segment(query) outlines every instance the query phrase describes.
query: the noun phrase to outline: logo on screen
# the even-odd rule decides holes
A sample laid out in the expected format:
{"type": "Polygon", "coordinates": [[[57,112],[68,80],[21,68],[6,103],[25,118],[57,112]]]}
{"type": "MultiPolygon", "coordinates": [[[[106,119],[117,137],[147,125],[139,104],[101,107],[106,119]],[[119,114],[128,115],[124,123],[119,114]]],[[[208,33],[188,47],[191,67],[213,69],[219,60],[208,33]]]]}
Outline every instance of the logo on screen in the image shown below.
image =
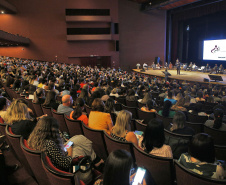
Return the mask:
{"type": "Polygon", "coordinates": [[[220,51],[220,46],[219,48],[216,44],[215,46],[211,51],[211,53],[214,53],[220,51]]]}

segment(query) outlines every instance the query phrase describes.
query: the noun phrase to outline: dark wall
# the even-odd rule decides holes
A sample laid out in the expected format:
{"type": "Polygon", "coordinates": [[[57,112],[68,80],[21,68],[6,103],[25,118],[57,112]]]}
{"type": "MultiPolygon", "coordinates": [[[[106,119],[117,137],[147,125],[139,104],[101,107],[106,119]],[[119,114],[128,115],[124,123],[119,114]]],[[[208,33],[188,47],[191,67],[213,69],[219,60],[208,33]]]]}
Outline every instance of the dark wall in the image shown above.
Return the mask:
{"type": "Polygon", "coordinates": [[[84,0],[80,1],[76,0],[49,0],[45,1],[35,0],[30,1],[28,0],[8,0],[17,7],[19,13],[14,15],[6,14],[7,15],[0,14],[0,21],[1,29],[14,34],[18,34],[30,38],[31,42],[30,46],[26,47],[0,47],[0,55],[41,60],[55,61],[55,56],[58,56],[58,62],[75,63],[80,63],[81,60],[77,60],[77,57],[82,56],[98,55],[101,56],[111,56],[111,62],[115,61],[117,67],[119,60],[119,53],[115,51],[115,43],[112,41],[85,41],[67,42],[67,28],[74,28],[78,27],[82,28],[93,27],[110,27],[110,23],[66,23],[65,10],[66,8],[97,9],[110,9],[110,13],[112,22],[118,22],[118,0],[84,0]]]}
{"type": "Polygon", "coordinates": [[[119,44],[120,52],[120,62],[122,66],[128,69],[132,69],[136,67],[136,63],[141,63],[145,62],[149,65],[151,65],[157,55],[163,63],[165,59],[165,52],[166,32],[165,34],[166,26],[166,12],[163,10],[154,10],[149,13],[144,13],[140,12],[139,8],[139,4],[126,0],[119,0],[119,21],[120,19],[119,26],[120,40],[119,44]]]}
{"type": "Polygon", "coordinates": [[[15,34],[19,34],[26,37],[30,38],[31,42],[30,46],[26,47],[0,47],[0,55],[41,60],[54,61],[56,60],[55,56],[58,56],[58,61],[61,62],[82,64],[80,57],[86,57],[91,55],[106,56],[111,56],[111,66],[120,67],[128,69],[135,68],[136,62],[151,64],[156,56],[160,57],[163,62],[165,59],[165,29],[166,23],[165,18],[166,16],[165,11],[152,11],[150,14],[139,12],[139,4],[126,0],[56,0],[48,0],[44,1],[36,0],[8,0],[17,7],[19,13],[14,15],[10,14],[0,14],[0,25],[2,30],[15,34]],[[66,38],[67,36],[67,28],[96,28],[101,27],[106,28],[116,24],[106,23],[99,23],[95,22],[91,23],[66,23],[65,8],[90,9],[110,9],[111,23],[118,23],[119,35],[112,35],[112,41],[86,41],[68,42],[66,38]],[[119,43],[114,41],[119,39],[119,43]]]}

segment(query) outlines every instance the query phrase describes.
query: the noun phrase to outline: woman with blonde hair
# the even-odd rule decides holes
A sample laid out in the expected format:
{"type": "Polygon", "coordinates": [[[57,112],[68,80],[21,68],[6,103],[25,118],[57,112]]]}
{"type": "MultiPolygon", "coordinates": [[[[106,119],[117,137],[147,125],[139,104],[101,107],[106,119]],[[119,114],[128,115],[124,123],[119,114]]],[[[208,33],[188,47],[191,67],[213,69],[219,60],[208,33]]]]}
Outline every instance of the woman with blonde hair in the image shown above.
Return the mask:
{"type": "Polygon", "coordinates": [[[121,141],[125,141],[135,143],[133,144],[138,145],[138,143],[135,133],[130,131],[130,125],[132,117],[132,113],[126,110],[121,110],[123,111],[120,111],[117,117],[115,126],[112,128],[111,135],[113,138],[121,141]]]}
{"type": "Polygon", "coordinates": [[[30,116],[27,105],[24,103],[19,99],[14,101],[13,101],[9,108],[7,109],[6,116],[5,115],[6,119],[5,122],[11,126],[12,130],[13,133],[17,135],[21,135],[26,139],[28,138],[30,134],[33,130],[36,125],[37,121],[37,119],[41,118],[42,116],[35,119],[32,119],[30,116]]]}

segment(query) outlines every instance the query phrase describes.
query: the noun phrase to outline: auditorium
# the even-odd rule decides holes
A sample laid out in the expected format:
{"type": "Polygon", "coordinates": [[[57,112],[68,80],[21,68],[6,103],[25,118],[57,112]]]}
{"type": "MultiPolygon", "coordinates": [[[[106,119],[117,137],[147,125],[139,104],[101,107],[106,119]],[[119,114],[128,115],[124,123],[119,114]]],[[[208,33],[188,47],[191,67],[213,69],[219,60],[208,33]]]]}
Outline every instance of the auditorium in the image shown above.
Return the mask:
{"type": "Polygon", "coordinates": [[[213,185],[226,184],[226,30],[226,1],[221,0],[56,0],[39,1],[35,0],[0,0],[0,185],[190,185],[194,184],[213,185]]]}

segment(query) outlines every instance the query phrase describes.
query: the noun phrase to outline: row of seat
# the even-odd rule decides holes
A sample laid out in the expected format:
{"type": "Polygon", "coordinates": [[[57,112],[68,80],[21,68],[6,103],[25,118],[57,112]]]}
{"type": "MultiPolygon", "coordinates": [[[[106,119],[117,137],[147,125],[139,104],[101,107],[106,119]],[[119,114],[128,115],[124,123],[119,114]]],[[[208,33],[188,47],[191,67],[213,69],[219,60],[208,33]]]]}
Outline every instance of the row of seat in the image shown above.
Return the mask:
{"type": "MultiPolygon", "coordinates": [[[[129,142],[125,142],[119,141],[114,139],[105,132],[101,130],[95,130],[91,129],[83,124],[82,126],[85,136],[89,139],[93,141],[93,145],[95,152],[98,147],[98,151],[108,154],[113,151],[119,149],[123,149],[128,151],[133,155],[134,161],[139,166],[143,166],[148,169],[150,173],[156,184],[161,185],[170,185],[174,184],[175,178],[175,171],[176,173],[177,185],[184,184],[183,179],[184,177],[190,180],[187,182],[196,182],[193,184],[204,183],[210,184],[210,182],[214,184],[222,184],[223,181],[213,180],[207,179],[200,176],[188,170],[172,159],[168,158],[159,157],[148,154],[138,147],[129,142]]],[[[1,133],[4,126],[5,128],[5,132],[8,140],[14,150],[16,155],[27,170],[33,176],[34,176],[40,185],[44,184],[59,185],[71,185],[76,182],[73,181],[74,175],[70,173],[62,171],[54,167],[50,160],[45,154],[38,151],[33,150],[29,148],[26,142],[21,136],[13,134],[10,127],[5,125],[1,124],[1,133]]]]}

